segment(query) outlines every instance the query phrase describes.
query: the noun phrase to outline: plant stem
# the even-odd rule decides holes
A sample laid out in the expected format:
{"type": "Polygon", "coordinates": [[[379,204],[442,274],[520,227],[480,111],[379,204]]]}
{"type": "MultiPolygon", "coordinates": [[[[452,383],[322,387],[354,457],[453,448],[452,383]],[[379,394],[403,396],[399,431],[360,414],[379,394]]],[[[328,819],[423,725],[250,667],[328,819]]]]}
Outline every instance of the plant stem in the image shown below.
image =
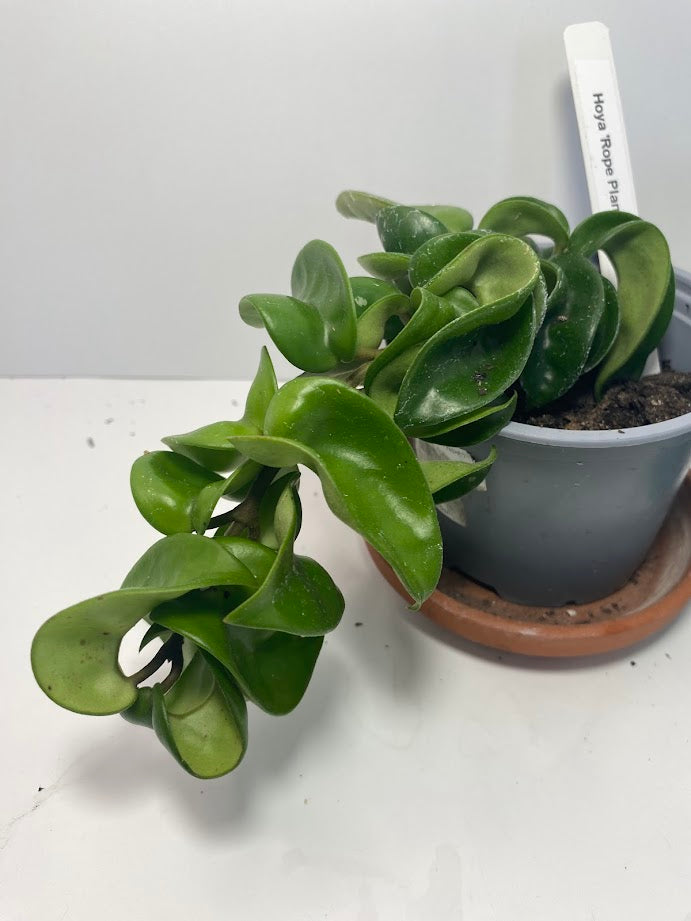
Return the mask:
{"type": "Polygon", "coordinates": [[[166,687],[166,691],[179,676],[182,666],[182,647],[183,637],[174,633],[160,648],[147,665],[128,678],[137,686],[156,672],[165,662],[170,661],[172,666],[171,671],[164,683],[169,681],[175,671],[175,676],[166,687]]]}
{"type": "Polygon", "coordinates": [[[260,501],[277,472],[278,468],[270,467],[264,467],[255,480],[246,498],[231,510],[211,518],[208,525],[208,529],[230,524],[225,534],[229,536],[238,536],[248,529],[251,536],[256,527],[260,501]]]}

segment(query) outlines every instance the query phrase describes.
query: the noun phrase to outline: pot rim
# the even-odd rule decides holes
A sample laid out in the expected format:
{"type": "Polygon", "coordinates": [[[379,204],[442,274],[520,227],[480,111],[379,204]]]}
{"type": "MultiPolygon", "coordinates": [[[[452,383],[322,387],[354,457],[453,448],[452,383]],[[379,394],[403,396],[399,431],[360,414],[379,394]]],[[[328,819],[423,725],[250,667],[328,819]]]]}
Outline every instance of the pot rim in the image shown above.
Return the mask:
{"type": "MultiPolygon", "coordinates": [[[[511,422],[499,433],[499,437],[507,438],[513,441],[568,448],[600,448],[623,447],[667,440],[687,435],[691,432],[691,412],[666,421],[620,430],[574,431],[536,426],[523,423],[511,422]]],[[[691,298],[691,273],[674,268],[678,291],[691,298]]],[[[691,318],[675,309],[676,318],[686,324],[691,326],[691,318]]]]}

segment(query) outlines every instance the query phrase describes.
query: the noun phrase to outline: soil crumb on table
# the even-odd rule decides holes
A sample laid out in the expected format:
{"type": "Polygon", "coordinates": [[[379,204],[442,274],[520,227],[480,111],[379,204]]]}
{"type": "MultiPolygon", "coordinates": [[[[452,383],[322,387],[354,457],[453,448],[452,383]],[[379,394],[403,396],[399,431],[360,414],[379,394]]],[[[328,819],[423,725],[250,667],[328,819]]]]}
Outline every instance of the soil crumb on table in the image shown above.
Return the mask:
{"type": "Polygon", "coordinates": [[[659,374],[637,380],[618,383],[609,388],[600,401],[596,403],[592,390],[592,380],[585,379],[563,397],[542,410],[516,413],[515,421],[542,427],[581,431],[620,430],[665,421],[691,412],[691,373],[664,370],[659,374]]]}

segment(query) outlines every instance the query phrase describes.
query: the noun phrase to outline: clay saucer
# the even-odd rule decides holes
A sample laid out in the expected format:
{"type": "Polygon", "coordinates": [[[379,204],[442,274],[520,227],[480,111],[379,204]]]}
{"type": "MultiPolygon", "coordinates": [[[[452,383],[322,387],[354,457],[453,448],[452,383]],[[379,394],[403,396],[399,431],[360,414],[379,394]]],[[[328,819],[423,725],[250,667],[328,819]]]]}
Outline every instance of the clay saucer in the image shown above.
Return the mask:
{"type": "MultiPolygon", "coordinates": [[[[502,650],[534,656],[553,657],[583,656],[616,650],[636,643],[659,630],[672,621],[691,597],[691,480],[687,477],[671,511],[646,559],[623,588],[609,596],[593,603],[559,608],[534,607],[507,602],[490,589],[455,571],[444,568],[437,591],[422,605],[422,612],[438,624],[474,642],[502,650]]],[[[367,547],[378,569],[399,594],[410,600],[389,566],[372,547],[367,547]]]]}

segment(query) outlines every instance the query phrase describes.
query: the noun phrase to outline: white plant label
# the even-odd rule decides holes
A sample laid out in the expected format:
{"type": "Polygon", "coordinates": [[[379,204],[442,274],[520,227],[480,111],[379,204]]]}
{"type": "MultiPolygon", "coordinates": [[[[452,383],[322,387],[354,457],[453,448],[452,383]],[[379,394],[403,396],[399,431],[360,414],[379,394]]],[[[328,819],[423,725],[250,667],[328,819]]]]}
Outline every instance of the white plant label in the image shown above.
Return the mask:
{"type": "Polygon", "coordinates": [[[619,91],[608,29],[603,24],[594,22],[570,26],[565,30],[564,37],[592,211],[618,210],[637,213],[637,204],[619,91]]]}

